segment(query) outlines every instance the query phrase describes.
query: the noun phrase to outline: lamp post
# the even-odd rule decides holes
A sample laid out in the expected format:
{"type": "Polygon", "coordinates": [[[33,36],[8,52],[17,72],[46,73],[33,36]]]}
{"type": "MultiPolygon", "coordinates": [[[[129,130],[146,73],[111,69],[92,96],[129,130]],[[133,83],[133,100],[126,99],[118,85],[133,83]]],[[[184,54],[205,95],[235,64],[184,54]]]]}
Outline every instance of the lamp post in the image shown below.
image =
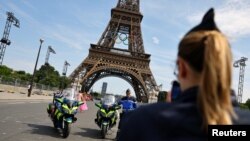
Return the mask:
{"type": "Polygon", "coordinates": [[[32,96],[31,95],[33,85],[34,75],[36,70],[37,64],[39,57],[42,44],[44,41],[43,39],[40,39],[40,45],[37,57],[36,61],[35,66],[32,77],[28,91],[28,97],[32,96]]]}

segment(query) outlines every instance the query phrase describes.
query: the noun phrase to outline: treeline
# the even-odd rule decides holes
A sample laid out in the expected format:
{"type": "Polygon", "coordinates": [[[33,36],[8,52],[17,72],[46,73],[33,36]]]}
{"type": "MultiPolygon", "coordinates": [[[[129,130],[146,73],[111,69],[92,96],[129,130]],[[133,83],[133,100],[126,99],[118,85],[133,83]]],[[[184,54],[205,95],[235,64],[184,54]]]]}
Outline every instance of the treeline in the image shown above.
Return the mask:
{"type": "MultiPolygon", "coordinates": [[[[51,87],[57,87],[60,89],[65,88],[70,85],[70,81],[67,77],[63,76],[60,76],[59,72],[52,66],[51,66],[47,63],[43,65],[42,65],[40,69],[35,72],[34,79],[33,83],[37,83],[50,86],[51,87]]],[[[4,66],[0,66],[0,73],[1,81],[7,81],[11,79],[13,80],[17,79],[19,80],[31,82],[32,74],[26,72],[21,70],[22,71],[17,71],[7,67],[8,66],[2,65],[4,66]]]]}
{"type": "Polygon", "coordinates": [[[241,103],[240,106],[242,109],[249,109],[250,111],[250,99],[249,99],[245,102],[247,103],[241,103]]]}

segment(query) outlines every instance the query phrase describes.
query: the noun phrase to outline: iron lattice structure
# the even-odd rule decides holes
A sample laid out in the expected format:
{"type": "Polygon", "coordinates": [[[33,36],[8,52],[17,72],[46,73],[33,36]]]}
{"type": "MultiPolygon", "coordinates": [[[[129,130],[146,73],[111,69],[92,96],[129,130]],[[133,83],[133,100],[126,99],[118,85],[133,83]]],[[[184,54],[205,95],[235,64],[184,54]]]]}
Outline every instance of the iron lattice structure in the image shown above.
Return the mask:
{"type": "Polygon", "coordinates": [[[45,60],[45,65],[47,63],[48,65],[49,61],[50,53],[56,54],[56,53],[52,47],[50,46],[48,46],[48,47],[45,60]]]}
{"type": "Polygon", "coordinates": [[[114,76],[121,78],[128,82],[133,88],[135,92],[138,101],[148,102],[148,98],[151,93],[158,91],[158,87],[149,66],[150,62],[150,54],[145,54],[141,30],[141,23],[143,16],[140,12],[139,5],[140,5],[139,0],[119,0],[116,7],[111,10],[111,18],[105,30],[101,36],[97,44],[91,44],[87,58],[72,72],[70,76],[71,80],[75,82],[75,84],[82,84],[82,91],[89,91],[95,82],[105,77],[114,76]],[[116,48],[115,45],[120,44],[118,43],[123,43],[123,45],[127,45],[127,49],[116,48]]]}
{"type": "Polygon", "coordinates": [[[18,19],[16,18],[12,12],[8,12],[6,13],[7,15],[7,20],[6,22],[4,31],[3,36],[0,42],[1,42],[0,47],[0,65],[2,65],[5,52],[6,48],[6,46],[11,44],[11,41],[8,39],[12,23],[14,23],[14,27],[15,26],[19,28],[20,27],[20,23],[18,19]]]}
{"type": "Polygon", "coordinates": [[[64,63],[62,75],[65,76],[66,76],[68,66],[70,66],[70,65],[66,60],[64,63]]]}
{"type": "Polygon", "coordinates": [[[237,99],[238,103],[242,103],[243,88],[244,80],[244,75],[246,63],[245,62],[249,59],[245,57],[240,57],[242,58],[234,62],[233,66],[236,67],[240,67],[239,76],[238,92],[238,94],[237,99]]]}

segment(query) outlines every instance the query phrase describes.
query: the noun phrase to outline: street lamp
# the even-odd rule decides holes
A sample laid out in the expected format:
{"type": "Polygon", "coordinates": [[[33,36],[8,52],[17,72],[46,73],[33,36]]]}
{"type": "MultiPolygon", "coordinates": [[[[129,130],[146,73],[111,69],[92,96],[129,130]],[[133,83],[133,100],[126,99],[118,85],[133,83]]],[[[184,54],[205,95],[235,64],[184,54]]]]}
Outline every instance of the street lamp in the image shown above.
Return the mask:
{"type": "Polygon", "coordinates": [[[43,39],[40,39],[40,45],[37,57],[36,61],[35,66],[32,77],[28,91],[28,97],[32,96],[31,95],[33,85],[34,75],[36,70],[37,64],[39,57],[42,44],[44,41],[43,39]]]}

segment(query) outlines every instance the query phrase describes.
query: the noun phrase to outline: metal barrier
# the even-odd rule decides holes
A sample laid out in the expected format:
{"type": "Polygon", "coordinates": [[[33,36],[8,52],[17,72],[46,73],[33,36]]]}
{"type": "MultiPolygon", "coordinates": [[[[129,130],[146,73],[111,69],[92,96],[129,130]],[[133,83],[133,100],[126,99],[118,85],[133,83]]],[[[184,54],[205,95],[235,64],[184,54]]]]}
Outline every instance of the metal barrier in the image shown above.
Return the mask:
{"type": "MultiPolygon", "coordinates": [[[[0,76],[0,89],[6,89],[6,91],[13,91],[22,93],[26,93],[28,89],[29,83],[31,82],[27,81],[26,81],[10,77],[2,76],[0,76]]],[[[45,85],[37,83],[33,83],[33,94],[43,94],[42,90],[43,91],[47,91],[47,92],[51,91],[55,91],[59,89],[56,87],[52,87],[48,85],[45,85]]]]}

